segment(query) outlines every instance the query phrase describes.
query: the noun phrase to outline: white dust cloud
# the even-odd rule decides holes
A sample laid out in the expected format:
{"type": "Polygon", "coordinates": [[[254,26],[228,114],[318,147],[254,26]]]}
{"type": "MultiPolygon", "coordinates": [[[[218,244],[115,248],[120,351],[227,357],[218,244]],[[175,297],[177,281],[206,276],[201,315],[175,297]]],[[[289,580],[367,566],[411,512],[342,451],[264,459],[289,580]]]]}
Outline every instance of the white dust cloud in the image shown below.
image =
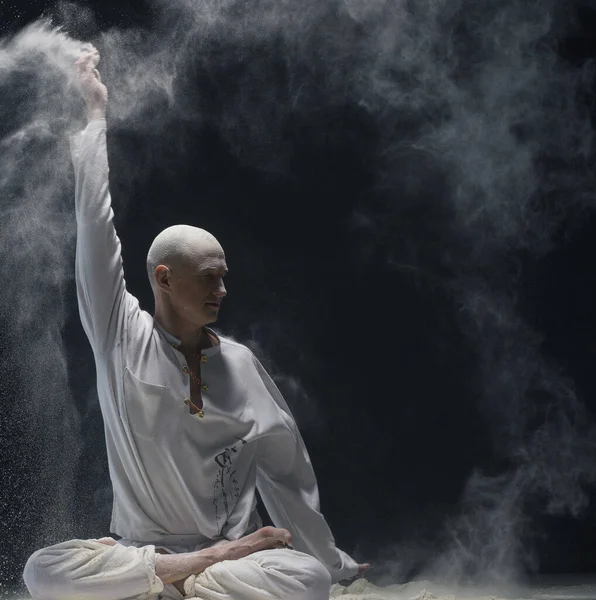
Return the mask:
{"type": "MultiPolygon", "coordinates": [[[[262,170],[283,172],[289,168],[288,118],[315,116],[321,108],[355,106],[378,130],[378,184],[392,197],[384,215],[366,206],[359,218],[370,227],[376,245],[422,269],[435,270],[462,307],[462,324],[478,346],[483,377],[482,407],[493,427],[496,451],[511,467],[499,476],[473,474],[464,493],[462,517],[448,524],[447,550],[430,567],[444,578],[506,580],[533,562],[526,545],[531,526],[528,509],[579,515],[586,502],[585,487],[594,481],[593,429],[570,384],[539,355],[540,340],[522,320],[518,309],[519,251],[538,257],[552,246],[553,234],[573,215],[593,206],[593,178],[588,169],[593,129],[578,99],[591,80],[590,73],[566,64],[556,55],[555,43],[566,17],[563,4],[515,0],[325,1],[179,1],[157,2],[151,30],[112,28],[91,40],[102,53],[101,71],[110,91],[110,120],[121,131],[160,131],[175,119],[199,123],[208,119],[242,161],[262,170]],[[415,202],[441,209],[442,221],[425,221],[411,232],[399,229],[401,211],[415,202]],[[433,242],[428,262],[419,261],[420,251],[433,242]]],[[[39,22],[0,44],[0,80],[5,118],[0,141],[0,212],[3,242],[0,256],[5,284],[0,292],[7,341],[24,357],[15,356],[13,376],[20,398],[11,398],[11,412],[20,423],[27,461],[35,454],[40,496],[51,497],[44,509],[59,515],[54,537],[68,531],[69,505],[80,433],[68,386],[62,330],[67,314],[65,291],[71,282],[74,237],[72,176],[66,136],[82,125],[83,107],[75,87],[72,65],[83,45],[75,40],[77,27],[89,24],[89,14],[66,2],[54,14],[65,26],[64,32],[39,22]]],[[[42,509],[40,499],[32,503],[30,519],[42,509]]],[[[131,163],[111,168],[137,169],[131,156],[131,163]]],[[[19,529],[11,528],[8,535],[16,540],[19,529]]]]}

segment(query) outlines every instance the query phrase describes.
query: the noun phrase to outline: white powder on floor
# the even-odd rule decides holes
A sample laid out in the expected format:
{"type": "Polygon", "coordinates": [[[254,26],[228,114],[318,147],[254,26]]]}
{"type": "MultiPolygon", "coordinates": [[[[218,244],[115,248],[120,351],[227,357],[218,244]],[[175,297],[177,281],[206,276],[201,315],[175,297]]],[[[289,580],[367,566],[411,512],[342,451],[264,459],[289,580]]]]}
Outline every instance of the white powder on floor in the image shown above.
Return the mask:
{"type": "Polygon", "coordinates": [[[385,587],[379,587],[364,579],[359,579],[347,587],[337,584],[332,587],[330,598],[344,600],[514,600],[524,600],[533,598],[533,594],[507,593],[503,596],[495,595],[483,591],[468,589],[451,590],[437,586],[428,581],[412,582],[400,585],[392,585],[385,587]]]}
{"type": "MultiPolygon", "coordinates": [[[[524,590],[513,590],[500,594],[493,594],[482,591],[467,589],[452,590],[439,586],[427,581],[413,582],[405,584],[382,587],[377,586],[362,578],[346,588],[337,584],[331,588],[330,600],[592,600],[596,599],[596,585],[592,583],[585,585],[578,582],[571,586],[569,581],[564,585],[551,585],[524,590]]],[[[30,596],[14,595],[9,600],[31,600],[30,596]]]]}

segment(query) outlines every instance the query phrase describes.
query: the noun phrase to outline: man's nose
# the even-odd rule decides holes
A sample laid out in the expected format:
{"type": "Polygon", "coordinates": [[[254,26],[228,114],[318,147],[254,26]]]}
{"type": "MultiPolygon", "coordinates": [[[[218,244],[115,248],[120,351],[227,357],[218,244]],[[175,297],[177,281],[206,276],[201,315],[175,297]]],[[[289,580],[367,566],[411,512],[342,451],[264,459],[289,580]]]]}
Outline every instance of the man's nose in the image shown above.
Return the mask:
{"type": "Polygon", "coordinates": [[[214,292],[217,297],[223,297],[227,295],[227,291],[224,284],[223,280],[220,279],[219,284],[214,292]]]}

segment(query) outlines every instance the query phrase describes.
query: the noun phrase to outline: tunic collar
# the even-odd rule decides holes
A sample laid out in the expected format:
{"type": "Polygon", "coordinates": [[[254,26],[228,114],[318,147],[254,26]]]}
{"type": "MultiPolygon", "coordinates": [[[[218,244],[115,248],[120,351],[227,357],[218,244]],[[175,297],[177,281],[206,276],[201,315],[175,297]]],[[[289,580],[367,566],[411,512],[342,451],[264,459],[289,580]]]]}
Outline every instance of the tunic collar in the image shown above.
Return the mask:
{"type": "MultiPolygon", "coordinates": [[[[181,340],[170,333],[164,328],[154,319],[154,327],[170,346],[177,350],[181,344],[181,340]]],[[[201,350],[200,354],[209,357],[215,356],[215,355],[220,353],[221,349],[221,340],[217,333],[213,330],[211,328],[205,327],[206,331],[217,339],[218,343],[214,346],[201,350]]]]}

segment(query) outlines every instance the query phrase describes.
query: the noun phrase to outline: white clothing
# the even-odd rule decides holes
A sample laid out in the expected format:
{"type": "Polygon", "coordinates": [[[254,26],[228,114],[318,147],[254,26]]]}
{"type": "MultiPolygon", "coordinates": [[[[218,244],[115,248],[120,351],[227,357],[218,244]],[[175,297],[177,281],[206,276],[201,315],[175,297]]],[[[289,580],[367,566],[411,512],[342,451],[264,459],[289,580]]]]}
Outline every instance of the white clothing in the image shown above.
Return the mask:
{"type": "MultiPolygon", "coordinates": [[[[286,549],[258,551],[240,560],[219,562],[197,576],[192,576],[187,579],[184,586],[186,595],[201,600],[220,600],[225,597],[236,600],[329,600],[331,581],[329,573],[321,563],[310,555],[286,549]]],[[[172,596],[170,600],[179,600],[172,596]]]]}
{"type": "Polygon", "coordinates": [[[109,189],[105,119],[93,121],[71,140],[76,186],[77,247],[76,252],[76,282],[81,319],[95,356],[99,399],[104,420],[110,473],[114,495],[111,532],[137,543],[165,546],[206,547],[221,539],[235,540],[257,529],[262,524],[256,509],[255,490],[257,486],[274,524],[292,532],[294,548],[320,559],[336,582],[358,573],[358,563],[336,547],[332,534],[320,511],[317,482],[306,448],[285,400],[258,360],[246,347],[222,336],[218,345],[202,351],[204,418],[191,414],[184,402],[190,395],[190,380],[184,355],[176,349],[181,342],[159,326],[125,288],[119,239],[114,228],[109,189]]]}
{"type": "Polygon", "coordinates": [[[95,540],[71,540],[33,553],[25,568],[24,578],[33,600],[158,600],[180,600],[184,598],[200,600],[328,600],[331,582],[329,573],[318,560],[309,555],[286,549],[260,551],[241,559],[216,563],[202,573],[188,577],[184,583],[184,597],[174,585],[164,585],[155,574],[155,550],[153,546],[141,547],[107,546],[95,540]]]}

